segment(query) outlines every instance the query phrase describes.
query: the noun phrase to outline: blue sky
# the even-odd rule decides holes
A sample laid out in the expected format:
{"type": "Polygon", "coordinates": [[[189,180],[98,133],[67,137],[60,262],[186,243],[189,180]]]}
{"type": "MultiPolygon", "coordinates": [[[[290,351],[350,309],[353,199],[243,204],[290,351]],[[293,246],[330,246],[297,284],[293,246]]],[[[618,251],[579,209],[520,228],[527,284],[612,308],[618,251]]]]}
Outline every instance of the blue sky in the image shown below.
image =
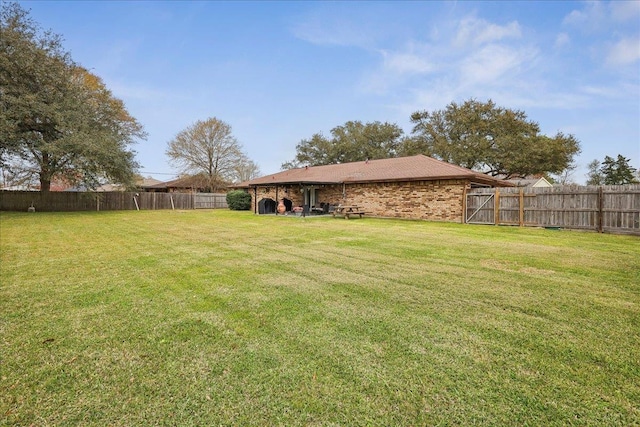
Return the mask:
{"type": "Polygon", "coordinates": [[[631,158],[633,167],[640,168],[640,1],[556,2],[362,2],[234,2],[22,1],[36,21],[64,37],[64,44],[75,60],[98,75],[144,126],[150,136],[134,146],[143,175],[169,181],[176,173],[165,155],[168,142],[180,131],[197,120],[215,117],[230,124],[236,137],[264,174],[278,172],[282,163],[294,158],[296,144],[318,132],[328,135],[331,129],[350,120],[395,122],[409,134],[412,111],[443,109],[452,101],[493,99],[500,106],[523,110],[548,136],[560,131],[573,134],[581,141],[582,150],[573,179],[582,184],[589,161],[619,154],[631,158]]]}

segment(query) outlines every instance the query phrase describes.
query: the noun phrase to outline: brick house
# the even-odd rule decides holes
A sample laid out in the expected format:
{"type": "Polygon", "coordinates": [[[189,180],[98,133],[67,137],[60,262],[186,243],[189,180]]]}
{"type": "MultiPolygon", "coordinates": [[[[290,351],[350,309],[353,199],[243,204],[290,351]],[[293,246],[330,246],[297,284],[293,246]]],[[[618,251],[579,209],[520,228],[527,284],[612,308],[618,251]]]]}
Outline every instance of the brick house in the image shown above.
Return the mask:
{"type": "Polygon", "coordinates": [[[308,211],[327,212],[333,205],[359,205],[372,216],[431,220],[436,221],[462,222],[466,189],[477,187],[513,186],[511,184],[471,170],[421,155],[416,156],[375,160],[292,169],[244,182],[236,186],[247,190],[252,195],[252,211],[257,214],[275,213],[278,200],[283,200],[288,212],[302,206],[308,211]]]}

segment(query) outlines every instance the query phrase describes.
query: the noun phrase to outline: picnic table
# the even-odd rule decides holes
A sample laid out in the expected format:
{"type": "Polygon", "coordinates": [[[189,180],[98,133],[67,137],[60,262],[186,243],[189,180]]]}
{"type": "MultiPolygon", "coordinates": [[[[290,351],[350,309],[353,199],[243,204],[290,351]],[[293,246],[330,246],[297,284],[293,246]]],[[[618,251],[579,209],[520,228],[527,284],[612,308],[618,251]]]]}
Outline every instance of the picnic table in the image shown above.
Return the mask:
{"type": "Polygon", "coordinates": [[[348,219],[352,216],[358,215],[359,218],[366,214],[362,207],[355,205],[339,205],[335,207],[332,213],[333,217],[342,216],[346,219],[348,219]]]}

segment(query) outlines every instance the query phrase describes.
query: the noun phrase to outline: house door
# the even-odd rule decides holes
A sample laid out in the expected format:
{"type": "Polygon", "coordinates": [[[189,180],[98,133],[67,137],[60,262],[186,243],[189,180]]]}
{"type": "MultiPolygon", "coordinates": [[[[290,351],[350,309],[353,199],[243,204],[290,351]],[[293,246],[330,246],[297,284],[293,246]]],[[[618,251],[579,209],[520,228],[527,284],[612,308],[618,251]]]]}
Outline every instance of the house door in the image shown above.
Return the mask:
{"type": "Polygon", "coordinates": [[[316,189],[313,187],[305,187],[304,190],[304,205],[306,205],[310,207],[312,207],[316,205],[316,189]]]}

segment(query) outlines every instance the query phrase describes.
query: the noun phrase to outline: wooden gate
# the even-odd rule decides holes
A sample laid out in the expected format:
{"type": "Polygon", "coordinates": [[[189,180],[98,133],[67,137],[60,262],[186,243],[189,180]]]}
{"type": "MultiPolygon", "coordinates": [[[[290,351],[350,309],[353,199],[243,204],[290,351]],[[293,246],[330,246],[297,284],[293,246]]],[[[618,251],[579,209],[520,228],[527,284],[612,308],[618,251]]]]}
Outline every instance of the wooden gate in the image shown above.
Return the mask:
{"type": "Polygon", "coordinates": [[[484,193],[467,193],[466,196],[465,222],[471,224],[495,224],[495,195],[492,188],[491,191],[484,193]]]}
{"type": "Polygon", "coordinates": [[[194,199],[194,209],[212,209],[227,208],[226,194],[220,193],[197,193],[193,195],[194,199]]]}

